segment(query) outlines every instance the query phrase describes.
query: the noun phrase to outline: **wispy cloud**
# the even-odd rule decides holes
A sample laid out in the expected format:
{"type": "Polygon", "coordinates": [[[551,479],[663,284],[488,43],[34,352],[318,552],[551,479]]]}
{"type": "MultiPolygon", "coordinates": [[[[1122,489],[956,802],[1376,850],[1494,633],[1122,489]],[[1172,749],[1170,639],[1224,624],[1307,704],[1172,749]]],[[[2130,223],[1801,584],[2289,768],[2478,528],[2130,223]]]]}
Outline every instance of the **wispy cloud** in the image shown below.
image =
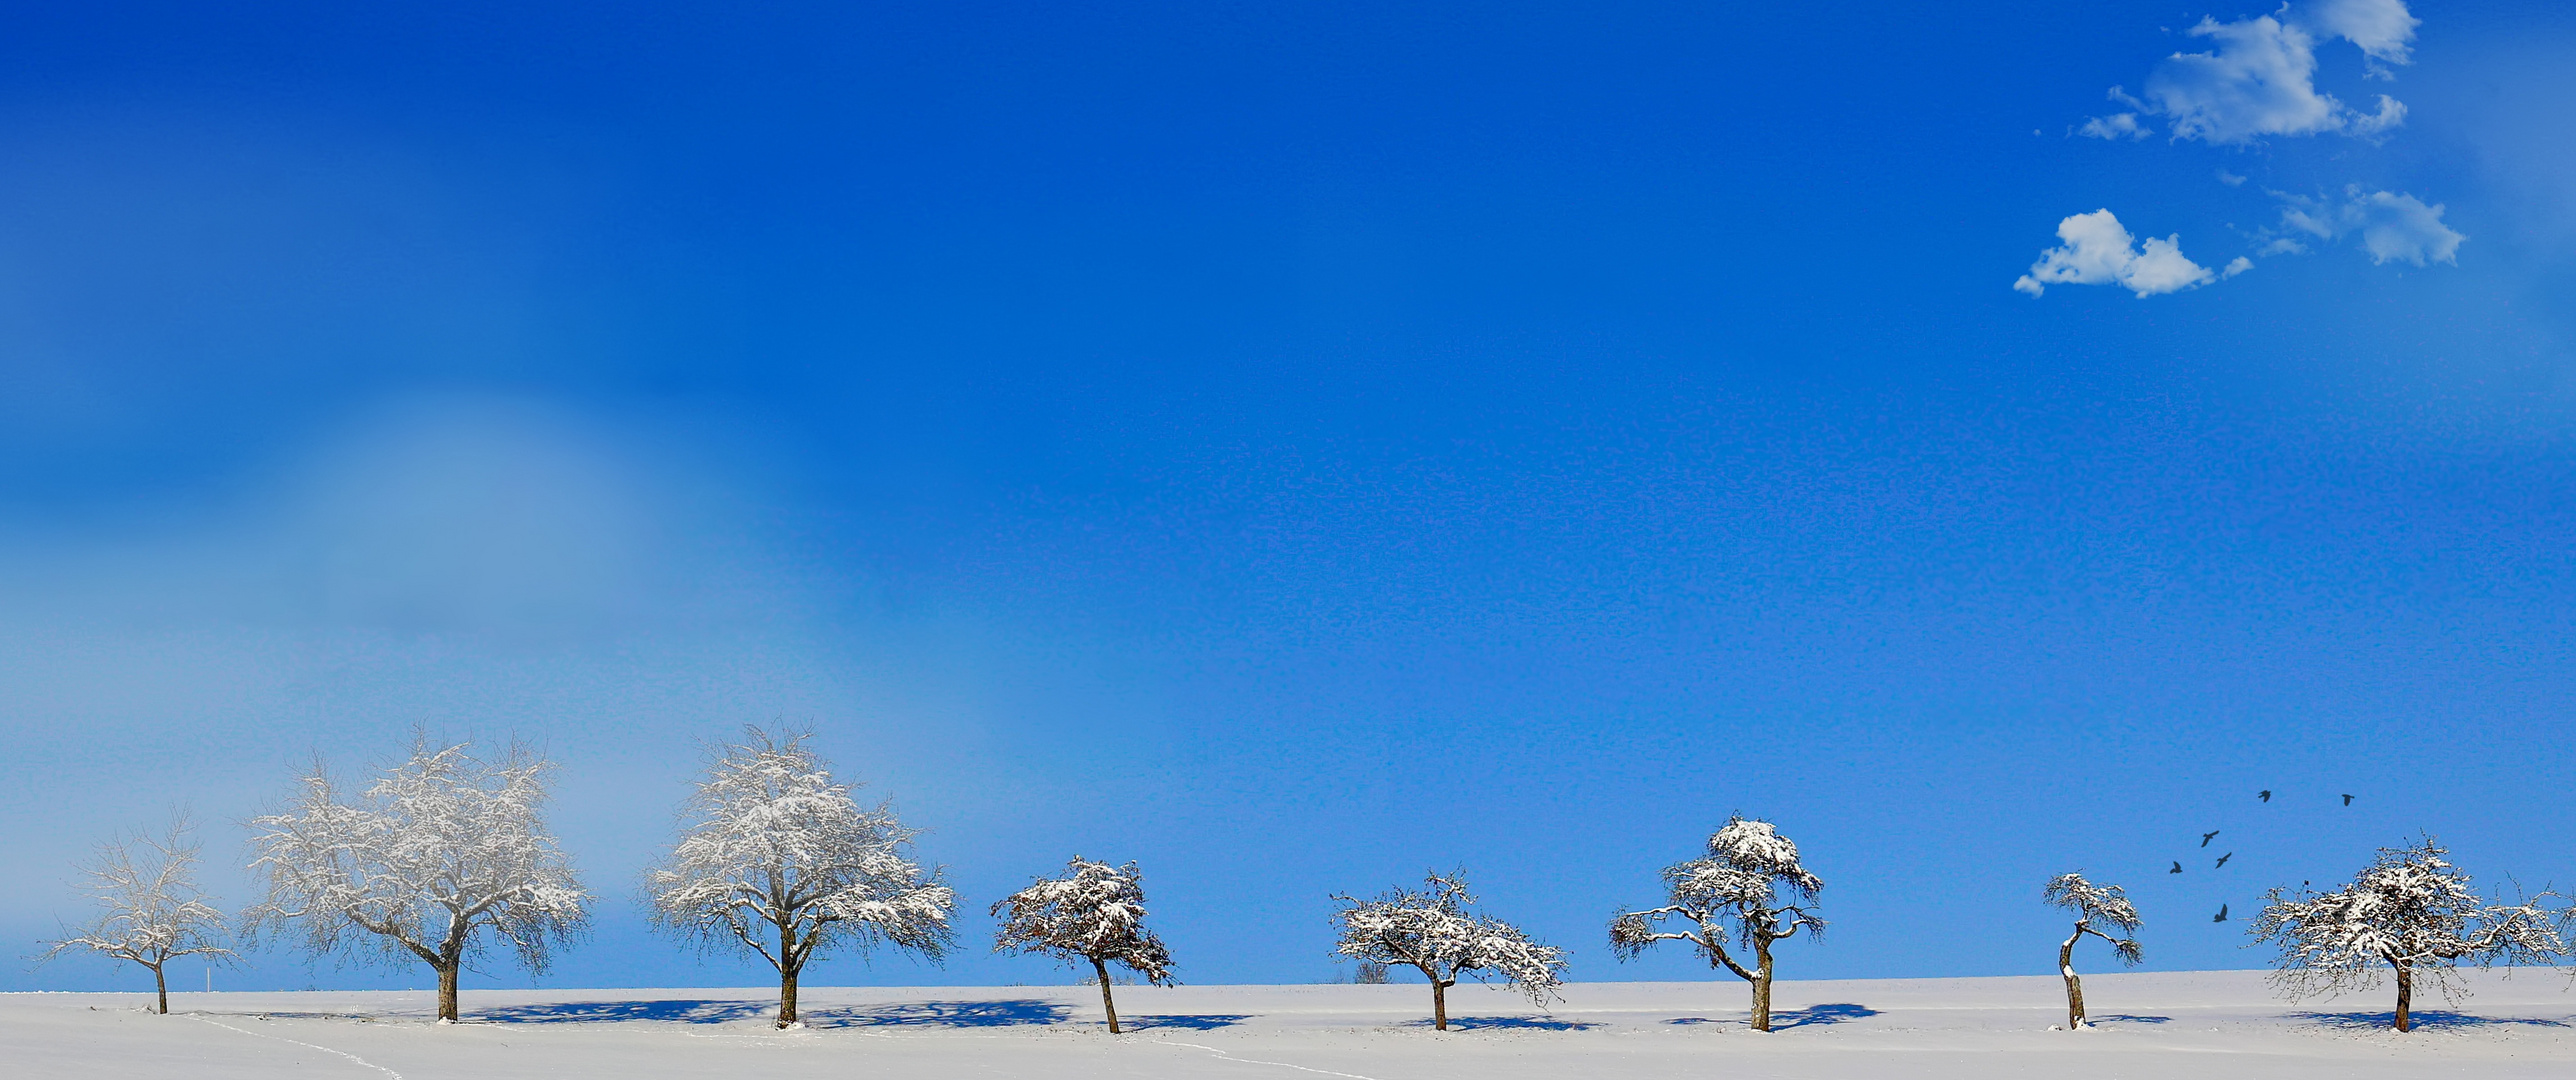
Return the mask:
{"type": "Polygon", "coordinates": [[[2402,0],[2319,0],[2304,6],[2285,5],[2274,14],[2223,23],[2207,16],[2185,32],[2208,43],[2208,51],[2175,52],[2152,71],[2141,98],[2114,86],[2110,96],[2133,110],[2087,120],[2078,133],[2104,139],[2141,139],[2151,131],[2141,117],[2163,117],[2175,139],[2196,139],[2214,144],[2241,145],[2269,136],[2300,136],[2339,133],[2368,139],[2403,124],[2407,107],[2390,96],[2380,94],[2374,108],[2358,109],[2315,87],[2318,42],[2347,39],[2363,52],[2368,73],[2389,78],[2389,65],[2408,64],[2418,23],[2402,0]]]}
{"type": "MultiPolygon", "coordinates": [[[[2427,204],[2412,195],[2385,191],[2364,192],[2359,186],[2349,186],[2339,201],[2275,192],[2286,204],[2281,212],[2283,233],[2301,234],[2329,243],[2354,235],[2376,265],[2400,260],[2421,267],[2436,261],[2456,264],[2456,249],[2468,238],[2443,222],[2444,204],[2427,204]]],[[[2295,235],[2283,235],[2273,239],[2264,252],[2299,252],[2307,249],[2295,235]]]]}
{"type": "Polygon", "coordinates": [[[2139,298],[2194,288],[2250,269],[2251,262],[2240,257],[2220,273],[2195,263],[2181,253],[2178,235],[2137,241],[2107,208],[2066,217],[2055,230],[2063,245],[2045,250],[2027,273],[2013,283],[2013,289],[2037,297],[2051,284],[2114,284],[2131,290],[2139,298]]]}
{"type": "Polygon", "coordinates": [[[2151,135],[2151,130],[2139,123],[2136,112],[2122,112],[2105,117],[2090,118],[2076,130],[2078,134],[2107,140],[2142,139],[2151,135]]]}

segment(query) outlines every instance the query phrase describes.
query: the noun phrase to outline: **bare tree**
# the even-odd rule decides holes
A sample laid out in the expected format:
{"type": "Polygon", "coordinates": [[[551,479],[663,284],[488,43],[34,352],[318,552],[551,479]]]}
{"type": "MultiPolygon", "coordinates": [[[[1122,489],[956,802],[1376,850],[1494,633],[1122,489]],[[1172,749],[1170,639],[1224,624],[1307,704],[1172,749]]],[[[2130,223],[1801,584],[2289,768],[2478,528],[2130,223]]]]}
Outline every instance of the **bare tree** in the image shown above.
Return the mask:
{"type": "Polygon", "coordinates": [[[887,806],[865,809],[853,801],[851,785],[837,783],[806,744],[810,731],[775,735],[753,726],[742,744],[714,748],[703,780],[681,809],[682,835],[669,857],[647,874],[656,924],[704,947],[739,941],[773,965],[781,977],[779,1028],[798,1026],[798,980],[805,965],[819,953],[844,943],[866,948],[889,943],[940,960],[951,942],[955,893],[905,855],[914,837],[887,806]]]}
{"type": "Polygon", "coordinates": [[[321,762],[300,779],[301,795],[290,811],[253,819],[254,870],[267,873],[267,897],[243,916],[245,938],[297,927],[311,951],[391,963],[414,957],[432,967],[438,979],[438,1020],[456,1022],[458,974],[497,938],[532,972],[545,971],[553,947],[567,943],[585,925],[588,896],[541,817],[551,763],[516,745],[496,761],[478,760],[465,744],[440,747],[421,738],[405,761],[388,769],[353,802],[342,802],[321,762]]]}
{"type": "Polygon", "coordinates": [[[2095,924],[2108,925],[2131,936],[2142,923],[2134,907],[2118,885],[2096,885],[2086,880],[2079,871],[2051,878],[2043,892],[2044,903],[2072,912],[2076,917],[2072,934],[2061,944],[2059,965],[2068,993],[2068,1030],[2081,1030],[2087,1023],[2080,979],[2072,965],[2073,949],[2087,934],[2110,942],[2123,965],[2136,965],[2142,961],[2142,949],[2133,936],[2112,937],[2095,924]]]}
{"type": "Polygon", "coordinates": [[[38,959],[47,962],[68,951],[88,950],[135,963],[150,971],[155,979],[157,1013],[169,1013],[165,964],[180,956],[205,956],[210,963],[234,960],[222,913],[204,897],[194,877],[201,844],[194,835],[194,821],[184,812],[177,813],[161,835],[140,832],[101,844],[90,861],[80,865],[86,891],[101,910],[91,922],[67,930],[38,959]]]}
{"type": "Polygon", "coordinates": [[[2489,905],[2472,889],[2470,878],[2446,860],[2447,851],[2428,836],[2408,846],[2382,849],[2349,887],[2323,894],[2274,888],[2266,896],[2267,906],[2249,931],[2258,941],[2275,942],[2280,949],[2272,981],[2292,998],[2377,988],[2384,964],[2395,976],[2398,998],[2392,1026],[2400,1032],[2411,1030],[2412,994],[2419,978],[2430,978],[2447,1001],[2465,993],[2455,973],[2458,963],[2549,963],[2567,950],[2549,913],[2540,906],[2547,893],[2522,903],[2489,905]]]}
{"type": "Polygon", "coordinates": [[[1802,866],[1796,844],[1777,833],[1772,823],[1735,816],[1709,839],[1707,856],[1674,865],[1663,870],[1670,903],[1660,908],[1622,913],[1609,926],[1612,949],[1624,962],[1661,940],[1689,941],[1714,967],[1723,967],[1752,985],[1751,1027],[1759,1031],[1770,1031],[1775,944],[1806,930],[1821,935],[1826,923],[1807,909],[1818,897],[1824,883],[1802,866]],[[1749,971],[1727,951],[1726,942],[1732,936],[1754,951],[1755,966],[1749,971]],[[1684,929],[1659,930],[1670,919],[1685,924],[1684,929]],[[1793,902],[1780,902],[1783,889],[1793,902]]]}
{"type": "Polygon", "coordinates": [[[1448,1031],[1445,991],[1464,977],[1499,978],[1525,993],[1535,1003],[1543,1003],[1560,983],[1565,963],[1564,950],[1536,943],[1512,924],[1467,910],[1475,901],[1461,875],[1427,875],[1423,893],[1396,888],[1366,902],[1338,893],[1332,897],[1344,906],[1332,916],[1340,931],[1337,952],[1366,964],[1411,966],[1425,975],[1432,986],[1435,1028],[1448,1031]]]}
{"type": "Polygon", "coordinates": [[[1074,857],[1063,878],[1044,878],[994,904],[990,914],[1003,920],[996,936],[996,950],[1046,953],[1067,961],[1088,961],[1097,977],[1111,1034],[1122,1032],[1112,996],[1108,964],[1116,963],[1135,971],[1153,985],[1169,985],[1171,960],[1167,947],[1142,924],[1146,914],[1140,874],[1133,862],[1119,868],[1074,857]]]}

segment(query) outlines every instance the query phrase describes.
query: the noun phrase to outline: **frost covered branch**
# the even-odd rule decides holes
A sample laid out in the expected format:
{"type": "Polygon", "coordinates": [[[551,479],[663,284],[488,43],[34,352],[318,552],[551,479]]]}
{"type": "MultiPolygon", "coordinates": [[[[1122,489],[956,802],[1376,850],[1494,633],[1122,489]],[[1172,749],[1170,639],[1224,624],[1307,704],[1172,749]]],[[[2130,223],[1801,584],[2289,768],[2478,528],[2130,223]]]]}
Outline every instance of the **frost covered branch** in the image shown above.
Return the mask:
{"type": "Polygon", "coordinates": [[[1822,881],[1803,867],[1796,845],[1767,822],[1735,816],[1708,840],[1708,856],[1670,866],[1663,871],[1669,902],[1666,906],[1622,913],[1614,918],[1608,931],[1614,952],[1624,962],[1662,940],[1689,941],[1714,967],[1722,967],[1753,985],[1752,1027],[1768,1032],[1774,964],[1772,946],[1803,931],[1820,936],[1827,924],[1809,910],[1823,888],[1822,881]],[[1748,970],[1726,948],[1729,938],[1754,951],[1755,966],[1748,970]]]}
{"type": "Polygon", "coordinates": [[[2068,991],[2069,1031],[2084,1028],[2086,1017],[2080,980],[2072,965],[2073,948],[2088,934],[2112,944],[2121,963],[2133,966],[2143,960],[2142,949],[2133,934],[2142,921],[2118,885],[2097,885],[2086,880],[2079,871],[2053,877],[2043,891],[2043,902],[2076,914],[2073,932],[2061,945],[2059,964],[2068,991]],[[2107,924],[2127,936],[2115,938],[2094,924],[2107,924]]]}

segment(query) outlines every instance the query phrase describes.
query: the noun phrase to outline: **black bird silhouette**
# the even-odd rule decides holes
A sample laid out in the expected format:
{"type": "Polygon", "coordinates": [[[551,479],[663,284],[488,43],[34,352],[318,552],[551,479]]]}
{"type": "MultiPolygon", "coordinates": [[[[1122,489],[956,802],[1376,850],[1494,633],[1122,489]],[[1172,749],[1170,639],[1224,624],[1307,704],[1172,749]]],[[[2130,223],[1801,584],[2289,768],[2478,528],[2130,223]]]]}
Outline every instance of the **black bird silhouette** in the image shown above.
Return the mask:
{"type": "Polygon", "coordinates": [[[2228,906],[2223,903],[2222,906],[2213,918],[2212,922],[2223,922],[2227,921],[2228,906]]]}
{"type": "Polygon", "coordinates": [[[2258,796],[2263,802],[2268,803],[2273,793],[2267,789],[2258,792],[2258,796]]]}
{"type": "Polygon", "coordinates": [[[2343,805],[2348,806],[2352,803],[2354,796],[2348,793],[2341,795],[2343,805]]]}
{"type": "Polygon", "coordinates": [[[2232,851],[2219,857],[2214,868],[2223,868],[2226,862],[2232,858],[2232,851]]]}
{"type": "Polygon", "coordinates": [[[2208,846],[2212,839],[2219,834],[2220,830],[2213,830],[2204,834],[2203,839],[2200,846],[2204,848],[2208,846]]]}
{"type": "Polygon", "coordinates": [[[2182,873],[2183,870],[2178,861],[2174,861],[2168,873],[2177,874],[2182,873]]]}

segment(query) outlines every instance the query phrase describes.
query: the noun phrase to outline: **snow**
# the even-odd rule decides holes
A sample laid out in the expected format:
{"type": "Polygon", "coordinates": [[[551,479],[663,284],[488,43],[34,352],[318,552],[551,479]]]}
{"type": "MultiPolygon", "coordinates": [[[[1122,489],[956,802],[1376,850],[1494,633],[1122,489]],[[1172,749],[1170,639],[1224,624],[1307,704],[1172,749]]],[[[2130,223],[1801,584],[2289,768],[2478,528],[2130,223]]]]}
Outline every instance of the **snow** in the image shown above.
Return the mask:
{"type": "Polygon", "coordinates": [[[2062,988],[2056,977],[1779,983],[1779,1030],[1765,1036],[1745,1030],[1740,983],[1571,983],[1547,1013],[1502,986],[1451,989],[1455,1032],[1429,1031],[1427,988],[1417,983],[1386,985],[1121,987],[1139,1031],[1113,1039],[1101,1028],[1088,986],[969,988],[806,988],[806,1029],[775,1031],[768,1019],[775,990],[470,990],[465,1024],[436,1026],[429,992],[179,993],[167,1018],[140,1011],[147,994],[0,995],[0,1056],[14,1076],[202,1079],[618,1077],[625,1080],[734,1075],[792,1078],[989,1076],[1235,1078],[1635,1078],[1704,1075],[1829,1078],[2030,1076],[2343,1078],[2564,1076],[2576,1062],[2576,995],[2556,972],[2465,972],[2475,996],[2408,1035],[2387,1032],[2384,993],[2284,1004],[2256,972],[2104,974],[2087,979],[2095,1025],[2082,1033],[2050,1030],[2064,1019],[2062,988]]]}

